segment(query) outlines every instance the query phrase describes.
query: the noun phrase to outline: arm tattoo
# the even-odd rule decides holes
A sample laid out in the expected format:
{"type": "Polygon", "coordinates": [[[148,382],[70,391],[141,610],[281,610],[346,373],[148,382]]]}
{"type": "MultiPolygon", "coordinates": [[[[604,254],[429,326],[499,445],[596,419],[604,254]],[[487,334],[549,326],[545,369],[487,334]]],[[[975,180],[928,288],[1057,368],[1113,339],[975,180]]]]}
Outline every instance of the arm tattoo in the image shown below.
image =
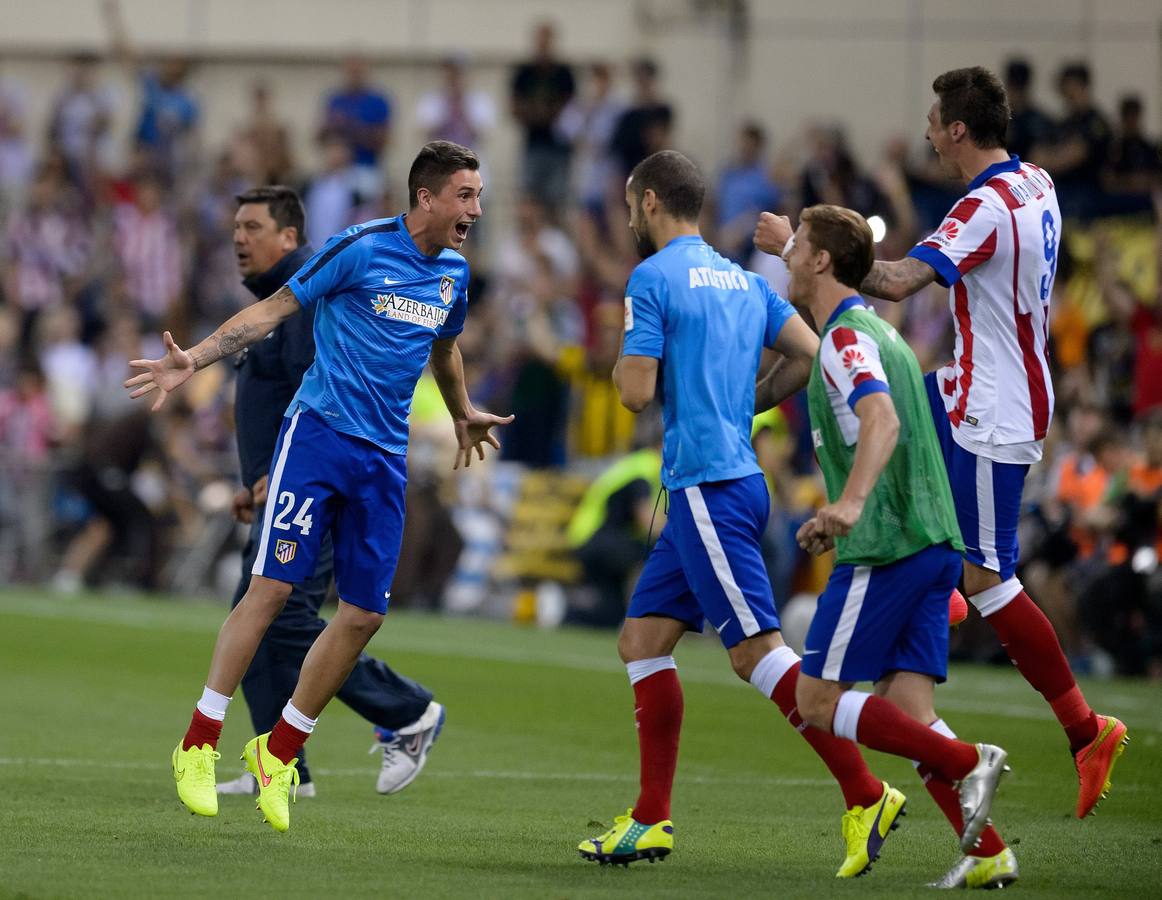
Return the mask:
{"type": "Polygon", "coordinates": [[[246,325],[240,325],[215,336],[219,359],[228,356],[249,345],[253,339],[254,328],[246,325]]]}
{"type": "Polygon", "coordinates": [[[894,301],[901,301],[933,281],[935,277],[935,271],[924,262],[911,257],[906,257],[898,261],[893,262],[875,261],[871,270],[860,286],[862,293],[894,301]]]}
{"type": "Polygon", "coordinates": [[[299,310],[300,304],[291,290],[286,285],[270,297],[245,309],[226,322],[213,334],[190,351],[194,359],[195,369],[200,370],[227,356],[231,355],[248,346],[268,333],[282,321],[299,310]]]}

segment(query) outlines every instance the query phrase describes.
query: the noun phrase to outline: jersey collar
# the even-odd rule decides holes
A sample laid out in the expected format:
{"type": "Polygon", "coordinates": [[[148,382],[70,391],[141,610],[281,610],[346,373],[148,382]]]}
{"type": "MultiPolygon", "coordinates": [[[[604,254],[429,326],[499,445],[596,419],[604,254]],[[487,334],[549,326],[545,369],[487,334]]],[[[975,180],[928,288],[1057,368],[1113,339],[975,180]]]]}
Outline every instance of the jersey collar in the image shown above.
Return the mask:
{"type": "Polygon", "coordinates": [[[1017,172],[1020,168],[1021,162],[1017,155],[1011,154],[1008,161],[995,163],[984,170],[969,183],[967,190],[970,192],[980,187],[992,178],[1000,174],[1017,172]]]}
{"type": "Polygon", "coordinates": [[[853,308],[868,308],[866,303],[861,296],[857,294],[849,297],[842,301],[835,309],[827,321],[824,330],[830,327],[835,320],[844,313],[853,308]]]}

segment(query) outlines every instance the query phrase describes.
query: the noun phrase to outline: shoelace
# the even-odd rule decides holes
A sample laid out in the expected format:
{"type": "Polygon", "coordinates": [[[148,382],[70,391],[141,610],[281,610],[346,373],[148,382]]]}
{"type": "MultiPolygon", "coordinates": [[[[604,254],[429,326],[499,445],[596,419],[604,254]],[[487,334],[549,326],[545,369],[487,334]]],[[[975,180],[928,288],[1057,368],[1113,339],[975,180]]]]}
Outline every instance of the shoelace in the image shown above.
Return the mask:
{"type": "Polygon", "coordinates": [[[292,802],[297,802],[297,791],[300,781],[299,773],[296,766],[291,765],[287,767],[272,777],[279,782],[279,789],[290,795],[290,787],[286,782],[293,781],[294,790],[292,802]]]}
{"type": "Polygon", "coordinates": [[[391,764],[394,760],[395,751],[401,746],[401,739],[398,735],[388,742],[376,741],[371,747],[369,751],[369,755],[381,750],[384,755],[383,764],[385,767],[391,764]]]}
{"type": "Polygon", "coordinates": [[[863,838],[860,815],[853,810],[850,810],[844,814],[841,823],[841,829],[844,840],[850,843],[853,838],[863,838]]]}
{"type": "Polygon", "coordinates": [[[214,782],[215,778],[213,763],[221,758],[221,754],[215,750],[208,753],[202,752],[194,753],[191,763],[194,777],[199,783],[214,782]]]}

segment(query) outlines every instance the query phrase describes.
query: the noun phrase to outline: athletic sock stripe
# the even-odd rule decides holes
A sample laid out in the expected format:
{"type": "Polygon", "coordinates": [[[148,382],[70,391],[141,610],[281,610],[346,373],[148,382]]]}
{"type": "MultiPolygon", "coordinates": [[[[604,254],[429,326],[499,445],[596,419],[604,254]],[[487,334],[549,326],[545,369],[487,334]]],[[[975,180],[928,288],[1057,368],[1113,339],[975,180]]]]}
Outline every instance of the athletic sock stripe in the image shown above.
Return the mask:
{"type": "Polygon", "coordinates": [[[714,573],[742,627],[744,635],[749,637],[758,633],[760,629],[751,609],[733,576],[724,550],[699,487],[695,486],[684,489],[697,530],[709,557],[714,573]]]}
{"type": "Polygon", "coordinates": [[[292,416],[279,453],[268,487],[266,506],[263,521],[263,527],[255,564],[251,574],[265,575],[264,568],[274,512],[277,502],[286,461],[291,443],[302,409],[298,408],[292,416]]]}
{"type": "Polygon", "coordinates": [[[859,566],[854,568],[851,583],[834,633],[829,646],[822,673],[823,679],[839,681],[843,661],[863,605],[872,572],[871,567],[859,566]]]}

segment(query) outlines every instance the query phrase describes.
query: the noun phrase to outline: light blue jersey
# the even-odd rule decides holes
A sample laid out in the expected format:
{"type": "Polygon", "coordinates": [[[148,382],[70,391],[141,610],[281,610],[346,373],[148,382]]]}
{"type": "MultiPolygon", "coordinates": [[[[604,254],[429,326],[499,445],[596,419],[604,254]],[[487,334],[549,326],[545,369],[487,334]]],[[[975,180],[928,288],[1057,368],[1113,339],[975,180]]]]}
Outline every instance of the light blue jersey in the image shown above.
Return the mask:
{"type": "Polygon", "coordinates": [[[463,330],[467,307],[468,262],[459,254],[446,248],[433,258],[420,253],[401,216],[358,224],[335,236],[289,280],[288,286],[305,309],[316,305],[314,329],[316,356],[286,414],[302,407],[312,410],[334,430],[370,441],[390,453],[406,454],[408,435],[407,422],[415,386],[436,339],[452,338],[463,330]]]}
{"type": "Polygon", "coordinates": [[[678,237],[636,267],[627,286],[624,354],[660,359],[664,428],[662,482],[670,492],[704,483],[743,478],[761,471],[750,440],[755,396],[755,383],[763,347],[772,347],[786,321],[794,314],[794,309],[761,278],[720,255],[699,236],[678,237]]]}

